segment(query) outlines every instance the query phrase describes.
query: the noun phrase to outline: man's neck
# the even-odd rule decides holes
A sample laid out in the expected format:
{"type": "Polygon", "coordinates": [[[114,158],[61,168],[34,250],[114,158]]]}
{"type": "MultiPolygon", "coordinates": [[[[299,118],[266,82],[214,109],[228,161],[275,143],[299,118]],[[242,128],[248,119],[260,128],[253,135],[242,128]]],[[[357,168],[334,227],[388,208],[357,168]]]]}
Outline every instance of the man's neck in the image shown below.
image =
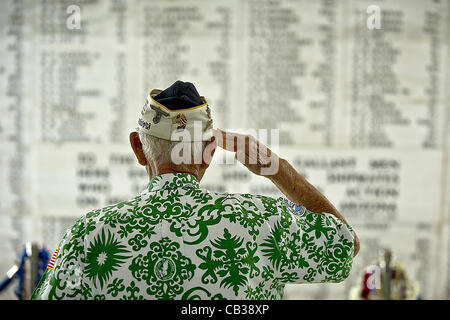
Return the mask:
{"type": "Polygon", "coordinates": [[[172,173],[187,173],[192,175],[196,177],[199,182],[202,177],[200,176],[199,169],[196,167],[184,165],[183,165],[163,164],[165,165],[151,166],[151,168],[147,167],[147,172],[149,176],[150,180],[156,176],[163,174],[172,173]]]}

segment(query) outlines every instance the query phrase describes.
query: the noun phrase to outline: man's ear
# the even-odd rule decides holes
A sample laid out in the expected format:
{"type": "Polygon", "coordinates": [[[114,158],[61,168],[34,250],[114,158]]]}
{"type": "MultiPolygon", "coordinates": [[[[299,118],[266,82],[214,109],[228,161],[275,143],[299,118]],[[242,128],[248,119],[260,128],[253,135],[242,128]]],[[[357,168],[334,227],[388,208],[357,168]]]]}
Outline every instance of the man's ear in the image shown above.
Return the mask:
{"type": "Polygon", "coordinates": [[[202,162],[201,167],[206,169],[209,165],[211,162],[217,146],[217,144],[215,136],[212,136],[211,138],[206,144],[205,148],[203,152],[202,162]]]}
{"type": "Polygon", "coordinates": [[[148,163],[142,148],[142,144],[140,140],[139,135],[137,132],[131,132],[129,137],[131,146],[135,154],[138,161],[142,166],[146,166],[148,163]]]}

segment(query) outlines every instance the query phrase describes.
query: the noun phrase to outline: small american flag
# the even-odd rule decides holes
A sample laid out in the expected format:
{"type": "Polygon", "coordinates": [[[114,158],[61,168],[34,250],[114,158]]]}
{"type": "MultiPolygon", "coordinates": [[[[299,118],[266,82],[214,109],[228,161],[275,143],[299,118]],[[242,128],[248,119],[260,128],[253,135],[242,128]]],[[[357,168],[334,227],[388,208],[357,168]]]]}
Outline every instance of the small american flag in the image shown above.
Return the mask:
{"type": "Polygon", "coordinates": [[[57,248],[54,253],[49,262],[47,268],[51,270],[53,270],[55,262],[59,252],[59,248],[57,248]]]}

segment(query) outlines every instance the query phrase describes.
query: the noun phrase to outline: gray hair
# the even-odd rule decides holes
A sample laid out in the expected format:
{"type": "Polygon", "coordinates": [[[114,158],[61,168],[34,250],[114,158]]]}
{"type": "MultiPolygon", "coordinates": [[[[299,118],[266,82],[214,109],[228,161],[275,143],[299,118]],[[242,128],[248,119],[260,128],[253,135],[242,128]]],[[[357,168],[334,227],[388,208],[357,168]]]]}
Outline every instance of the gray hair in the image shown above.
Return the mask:
{"type": "MultiPolygon", "coordinates": [[[[162,164],[180,164],[180,160],[174,159],[172,153],[175,147],[183,148],[183,150],[190,150],[190,155],[189,159],[186,159],[182,162],[186,164],[201,163],[203,152],[206,146],[206,142],[191,142],[173,141],[167,140],[150,135],[137,128],[143,151],[145,156],[148,161],[155,161],[162,164]]],[[[180,157],[175,152],[174,157],[180,157]]]]}

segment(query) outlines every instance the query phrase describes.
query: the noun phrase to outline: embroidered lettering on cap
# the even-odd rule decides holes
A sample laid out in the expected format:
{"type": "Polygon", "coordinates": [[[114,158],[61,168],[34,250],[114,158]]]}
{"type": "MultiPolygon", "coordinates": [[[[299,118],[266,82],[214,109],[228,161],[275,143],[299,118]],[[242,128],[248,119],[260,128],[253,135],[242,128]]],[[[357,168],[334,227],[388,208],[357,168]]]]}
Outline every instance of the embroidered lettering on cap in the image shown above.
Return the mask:
{"type": "Polygon", "coordinates": [[[140,118],[138,121],[138,124],[142,127],[148,130],[150,129],[151,125],[151,124],[145,121],[140,118]]]}

